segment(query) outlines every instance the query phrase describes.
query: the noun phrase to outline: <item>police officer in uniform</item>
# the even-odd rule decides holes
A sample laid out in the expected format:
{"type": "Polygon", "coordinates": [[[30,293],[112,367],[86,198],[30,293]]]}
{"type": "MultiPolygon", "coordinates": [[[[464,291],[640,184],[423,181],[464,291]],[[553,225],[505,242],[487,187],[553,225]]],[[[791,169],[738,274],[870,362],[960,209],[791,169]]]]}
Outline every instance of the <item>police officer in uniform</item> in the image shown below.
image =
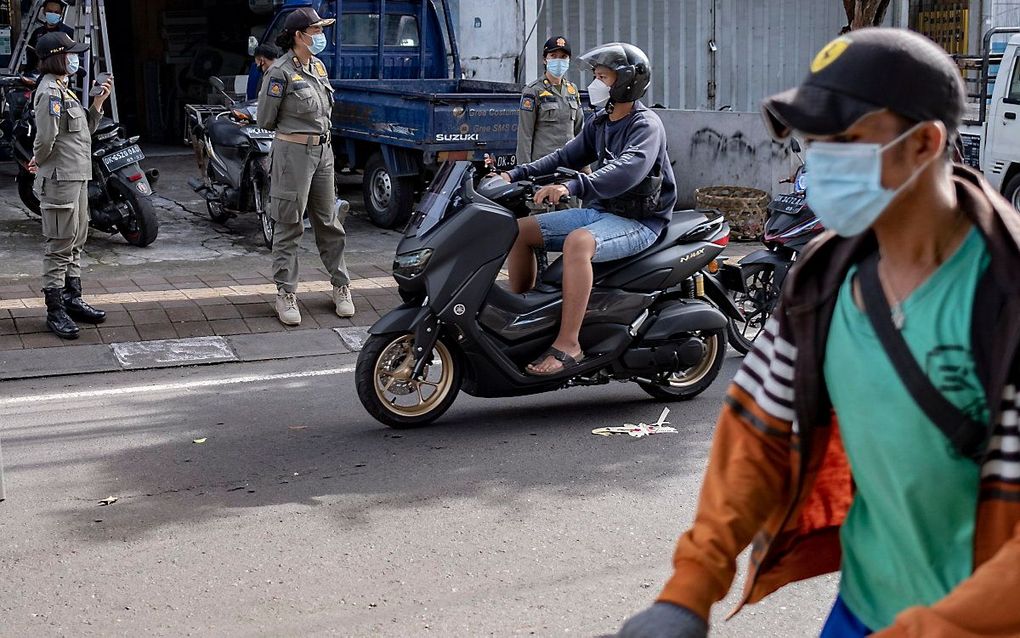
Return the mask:
{"type": "Polygon", "coordinates": [[[544,75],[525,87],[520,104],[516,157],[518,165],[526,164],[546,156],[561,148],[580,132],[584,120],[578,88],[564,77],[569,67],[571,52],[569,44],[563,36],[556,36],[546,41],[543,50],[546,69],[544,75]]]}
{"type": "Polygon", "coordinates": [[[334,180],[334,158],[330,140],[330,119],[333,101],[333,92],[325,65],[315,56],[327,46],[323,27],[334,24],[334,19],[321,19],[312,8],[298,8],[289,15],[277,43],[286,52],[267,69],[259,96],[257,118],[259,126],[277,131],[271,150],[271,180],[268,213],[275,223],[273,249],[274,277],[278,290],[276,309],[280,321],[287,325],[298,325],[301,320],[296,297],[298,282],[298,248],[303,234],[302,215],[307,210],[320,256],[333,284],[332,297],[338,317],[352,317],[355,312],[349,285],[350,281],[344,257],[346,236],[335,201],[334,180]]]}
{"type": "Polygon", "coordinates": [[[78,97],[68,86],[68,77],[76,73],[80,65],[79,53],[86,51],[88,45],[76,43],[63,31],[55,31],[39,37],[35,51],[40,61],[38,70],[43,74],[34,97],[34,117],[36,133],[29,169],[36,174],[35,189],[39,195],[45,246],[43,288],[47,310],[47,326],[62,339],[76,339],[80,331],[74,320],[96,324],[105,321],[106,313],[82,301],[81,257],[88,234],[89,213],[87,183],[92,178],[91,137],[102,117],[102,107],[112,90],[112,77],[102,85],[102,93],[95,97],[87,112],[78,97]]]}

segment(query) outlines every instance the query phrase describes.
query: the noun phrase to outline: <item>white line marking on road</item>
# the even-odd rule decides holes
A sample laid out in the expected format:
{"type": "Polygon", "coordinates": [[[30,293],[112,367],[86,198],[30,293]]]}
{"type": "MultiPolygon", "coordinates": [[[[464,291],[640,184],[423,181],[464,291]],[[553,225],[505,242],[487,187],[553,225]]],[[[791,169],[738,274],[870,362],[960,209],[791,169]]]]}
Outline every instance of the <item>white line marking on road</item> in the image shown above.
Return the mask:
{"type": "Polygon", "coordinates": [[[339,375],[354,372],[354,366],[344,366],[337,368],[297,372],[208,379],[182,382],[129,386],[117,388],[26,396],[0,399],[0,407],[55,401],[61,401],[123,395],[177,391],[213,386],[259,383],[273,381],[339,375]]]}

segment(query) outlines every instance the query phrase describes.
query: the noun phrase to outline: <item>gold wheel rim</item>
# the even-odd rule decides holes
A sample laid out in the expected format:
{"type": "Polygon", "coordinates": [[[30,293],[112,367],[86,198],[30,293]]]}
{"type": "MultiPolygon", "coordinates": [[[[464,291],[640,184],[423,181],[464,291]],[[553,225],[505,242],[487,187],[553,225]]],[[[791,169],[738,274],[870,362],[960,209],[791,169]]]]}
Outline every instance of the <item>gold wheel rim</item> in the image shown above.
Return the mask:
{"type": "Polygon", "coordinates": [[[711,368],[716,357],[720,346],[720,338],[719,334],[714,334],[704,340],[706,347],[706,354],[699,363],[685,371],[674,373],[666,379],[669,386],[676,388],[684,388],[689,387],[701,381],[711,368]]]}
{"type": "Polygon", "coordinates": [[[453,381],[453,359],[447,347],[438,340],[433,349],[431,362],[424,367],[421,379],[411,379],[414,367],[413,336],[406,335],[393,340],[376,359],[373,375],[374,388],[379,401],[394,414],[405,417],[414,417],[427,414],[441,404],[449,394],[453,381]]]}

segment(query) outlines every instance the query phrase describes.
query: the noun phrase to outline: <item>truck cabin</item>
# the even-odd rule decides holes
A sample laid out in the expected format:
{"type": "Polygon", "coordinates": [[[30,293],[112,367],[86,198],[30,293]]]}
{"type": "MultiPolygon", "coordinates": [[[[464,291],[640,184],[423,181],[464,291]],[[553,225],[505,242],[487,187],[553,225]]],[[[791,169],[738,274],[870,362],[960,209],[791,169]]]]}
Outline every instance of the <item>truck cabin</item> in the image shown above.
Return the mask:
{"type": "MultiPolygon", "coordinates": [[[[299,7],[313,7],[322,18],[336,18],[336,24],[325,29],[327,48],[318,56],[324,63],[331,79],[445,79],[450,77],[448,35],[451,24],[446,0],[385,0],[286,0],[273,18],[261,40],[262,43],[273,43],[282,31],[286,16],[299,7]]],[[[262,74],[253,62],[249,73],[248,96],[254,98],[262,74]]]]}

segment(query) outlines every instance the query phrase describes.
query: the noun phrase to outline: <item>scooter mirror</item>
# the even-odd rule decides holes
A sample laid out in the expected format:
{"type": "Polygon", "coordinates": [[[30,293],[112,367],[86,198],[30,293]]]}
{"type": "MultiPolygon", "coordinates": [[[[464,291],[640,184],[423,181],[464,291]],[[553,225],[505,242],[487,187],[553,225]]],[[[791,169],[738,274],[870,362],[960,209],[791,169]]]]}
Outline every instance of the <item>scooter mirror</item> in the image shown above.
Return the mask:
{"type": "Polygon", "coordinates": [[[219,78],[215,76],[209,78],[210,85],[217,91],[221,92],[225,92],[225,85],[223,81],[219,78]]]}
{"type": "Polygon", "coordinates": [[[247,54],[254,57],[255,51],[259,44],[258,39],[253,36],[249,36],[247,44],[247,54]]]}

